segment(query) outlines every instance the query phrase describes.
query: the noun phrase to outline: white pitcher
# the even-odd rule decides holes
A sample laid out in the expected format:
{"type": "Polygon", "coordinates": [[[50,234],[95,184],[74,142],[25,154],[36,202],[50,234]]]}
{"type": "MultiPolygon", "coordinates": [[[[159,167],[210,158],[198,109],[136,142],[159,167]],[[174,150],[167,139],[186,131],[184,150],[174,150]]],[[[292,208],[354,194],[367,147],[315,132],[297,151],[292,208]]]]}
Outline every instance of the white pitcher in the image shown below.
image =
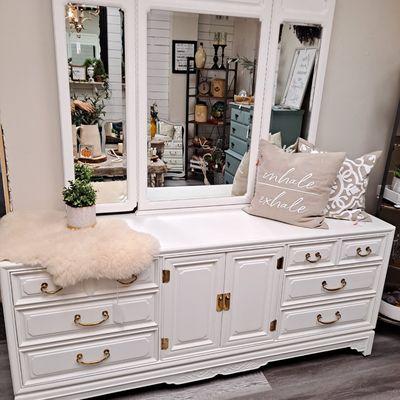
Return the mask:
{"type": "Polygon", "coordinates": [[[102,150],[105,146],[105,135],[101,135],[99,131],[98,124],[94,125],[82,125],[77,128],[77,135],[79,143],[85,145],[89,145],[93,146],[93,157],[99,157],[103,154],[102,150]]]}

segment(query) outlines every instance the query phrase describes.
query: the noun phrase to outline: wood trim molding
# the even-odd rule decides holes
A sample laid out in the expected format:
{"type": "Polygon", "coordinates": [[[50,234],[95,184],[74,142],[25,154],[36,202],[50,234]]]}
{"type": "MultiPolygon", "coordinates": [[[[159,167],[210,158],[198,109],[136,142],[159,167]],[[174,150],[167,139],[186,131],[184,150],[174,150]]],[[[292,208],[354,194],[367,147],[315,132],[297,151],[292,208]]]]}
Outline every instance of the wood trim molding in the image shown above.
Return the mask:
{"type": "Polygon", "coordinates": [[[5,206],[6,213],[12,212],[9,183],[7,162],[5,146],[4,135],[3,130],[0,124],[0,169],[2,173],[1,177],[4,196],[5,206]]]}

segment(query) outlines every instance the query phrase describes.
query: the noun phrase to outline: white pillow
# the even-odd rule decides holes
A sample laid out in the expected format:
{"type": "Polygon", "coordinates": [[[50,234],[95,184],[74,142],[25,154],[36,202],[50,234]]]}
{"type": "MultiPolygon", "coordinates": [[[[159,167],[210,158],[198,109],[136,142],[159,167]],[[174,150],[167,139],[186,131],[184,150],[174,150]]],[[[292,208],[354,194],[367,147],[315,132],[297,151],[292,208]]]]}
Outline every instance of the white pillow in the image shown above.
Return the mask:
{"type": "Polygon", "coordinates": [[[243,157],[235,174],[232,187],[232,196],[241,196],[246,194],[247,190],[247,183],[248,179],[249,167],[250,153],[246,152],[243,157]]]}

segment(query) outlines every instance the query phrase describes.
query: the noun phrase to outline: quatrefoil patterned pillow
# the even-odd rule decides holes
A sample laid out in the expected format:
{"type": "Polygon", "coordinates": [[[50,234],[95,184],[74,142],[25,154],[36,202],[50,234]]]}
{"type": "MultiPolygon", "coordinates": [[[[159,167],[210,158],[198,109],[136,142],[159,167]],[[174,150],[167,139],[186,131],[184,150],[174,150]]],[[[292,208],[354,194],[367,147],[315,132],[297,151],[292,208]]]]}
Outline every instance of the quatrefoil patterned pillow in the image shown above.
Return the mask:
{"type": "MultiPolygon", "coordinates": [[[[365,220],[371,220],[365,210],[365,196],[371,171],[382,153],[381,151],[376,151],[362,156],[353,160],[346,157],[339,171],[336,179],[331,189],[329,200],[325,210],[326,217],[356,221],[365,220]]],[[[305,153],[323,153],[315,148],[313,144],[303,139],[299,139],[297,148],[298,152],[305,153]]]]}

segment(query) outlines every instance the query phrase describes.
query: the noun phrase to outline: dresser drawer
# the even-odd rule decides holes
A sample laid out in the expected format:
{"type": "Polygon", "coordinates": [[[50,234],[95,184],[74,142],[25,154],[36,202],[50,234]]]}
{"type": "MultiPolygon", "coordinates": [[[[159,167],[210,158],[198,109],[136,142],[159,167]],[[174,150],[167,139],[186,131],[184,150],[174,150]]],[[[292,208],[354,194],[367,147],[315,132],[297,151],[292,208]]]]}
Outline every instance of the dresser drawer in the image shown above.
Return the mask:
{"type": "Polygon", "coordinates": [[[336,241],[331,242],[297,245],[293,245],[289,246],[288,258],[286,268],[287,271],[307,269],[312,268],[314,269],[323,267],[324,268],[334,266],[338,245],[336,241]]]}
{"type": "Polygon", "coordinates": [[[231,124],[230,130],[230,134],[231,138],[233,136],[242,140],[247,141],[250,137],[251,128],[248,126],[237,123],[232,121],[231,124]]]}
{"type": "Polygon", "coordinates": [[[53,383],[58,380],[63,381],[81,376],[83,373],[87,379],[91,375],[96,376],[96,379],[100,379],[99,372],[109,373],[113,371],[123,370],[124,365],[130,367],[155,362],[156,356],[157,333],[155,331],[139,334],[101,340],[79,344],[69,345],[46,349],[38,350],[20,351],[22,374],[24,384],[30,383],[35,384],[48,381],[53,383]]]}
{"type": "Polygon", "coordinates": [[[233,136],[231,136],[230,139],[229,148],[235,152],[240,154],[243,155],[248,151],[249,147],[249,143],[246,141],[244,141],[233,136]]]}
{"type": "Polygon", "coordinates": [[[357,294],[358,295],[375,293],[377,285],[378,274],[377,273],[378,269],[375,265],[370,267],[346,269],[338,271],[330,272],[297,275],[293,275],[285,277],[283,294],[283,306],[313,300],[319,300],[325,298],[339,298],[345,296],[357,294]]]}
{"type": "Polygon", "coordinates": [[[233,176],[234,176],[239,166],[242,159],[242,156],[230,150],[226,151],[226,157],[225,170],[233,176]]]}
{"type": "Polygon", "coordinates": [[[234,178],[234,176],[229,173],[230,172],[225,171],[224,176],[224,184],[233,184],[234,178]]]}
{"type": "Polygon", "coordinates": [[[383,236],[379,237],[363,239],[349,239],[343,240],[341,249],[340,256],[339,264],[344,264],[354,262],[360,262],[379,261],[383,259],[384,245],[385,240],[383,236]]]}
{"type": "Polygon", "coordinates": [[[104,279],[96,280],[89,280],[71,287],[61,288],[53,284],[52,277],[43,269],[34,271],[18,272],[11,273],[11,281],[13,296],[13,300],[15,305],[31,304],[39,302],[63,300],[81,297],[86,297],[89,295],[98,295],[110,293],[123,292],[157,288],[156,264],[154,262],[151,266],[138,275],[135,281],[126,280],[123,284],[116,281],[104,279]]]}
{"type": "Polygon", "coordinates": [[[361,327],[373,328],[371,321],[371,317],[374,300],[369,299],[354,301],[344,302],[323,306],[318,306],[293,310],[282,311],[281,322],[280,335],[297,335],[319,333],[331,330],[336,331],[342,329],[361,327]]]}
{"type": "Polygon", "coordinates": [[[18,340],[20,346],[31,345],[35,342],[45,340],[46,342],[69,339],[73,337],[96,335],[121,329],[121,327],[127,328],[151,328],[156,326],[155,317],[155,295],[149,295],[135,296],[127,298],[119,298],[118,307],[115,306],[116,299],[74,304],[72,305],[23,309],[15,310],[18,340]]]}

